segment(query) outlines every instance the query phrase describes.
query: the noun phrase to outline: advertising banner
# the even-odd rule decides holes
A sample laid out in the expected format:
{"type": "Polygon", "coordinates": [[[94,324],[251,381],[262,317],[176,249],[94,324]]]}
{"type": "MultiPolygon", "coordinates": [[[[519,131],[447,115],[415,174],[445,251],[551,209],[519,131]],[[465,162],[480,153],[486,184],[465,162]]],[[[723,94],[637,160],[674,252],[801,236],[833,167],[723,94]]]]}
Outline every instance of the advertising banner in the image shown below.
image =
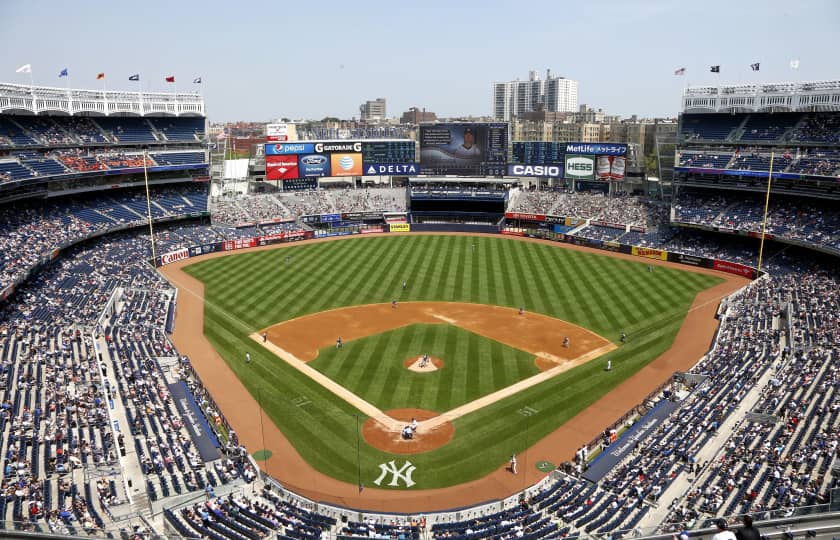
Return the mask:
{"type": "Polygon", "coordinates": [[[342,214],[321,214],[319,217],[319,223],[332,223],[341,222],[342,218],[342,214]]]}
{"type": "Polygon", "coordinates": [[[276,124],[266,124],[266,141],[272,142],[275,141],[288,141],[288,129],[287,124],[283,123],[278,123],[276,124]]]}
{"type": "Polygon", "coordinates": [[[506,219],[514,219],[532,221],[545,221],[546,217],[545,215],[522,213],[512,212],[508,212],[504,214],[506,219]]]}
{"type": "Polygon", "coordinates": [[[631,254],[637,256],[665,261],[667,260],[668,252],[663,250],[633,246],[632,246],[631,250],[631,254]]]}
{"type": "Polygon", "coordinates": [[[363,176],[362,157],[361,153],[334,153],[330,155],[331,173],[333,177],[352,176],[363,176]]]}
{"type": "Polygon", "coordinates": [[[595,161],[592,155],[567,155],[565,161],[565,177],[569,179],[584,180],[593,180],[595,173],[595,161]]]}
{"type": "Polygon", "coordinates": [[[715,259],[713,262],[713,269],[753,279],[756,274],[755,269],[738,263],[724,261],[715,259]]]}
{"type": "Polygon", "coordinates": [[[326,177],[330,176],[330,160],[328,156],[320,154],[307,154],[305,155],[300,155],[298,160],[299,166],[299,172],[301,177],[326,177]]]}
{"type": "Polygon", "coordinates": [[[565,150],[565,154],[584,154],[607,155],[614,156],[625,155],[627,152],[627,144],[605,143],[586,143],[574,142],[572,143],[566,143],[565,150]]]}
{"type": "Polygon", "coordinates": [[[183,381],[167,385],[171,396],[198,451],[201,458],[204,462],[213,461],[221,457],[218,440],[200,410],[191,393],[183,381]]]}
{"type": "Polygon", "coordinates": [[[661,400],[656,406],[643,416],[631,427],[601,452],[591,463],[582,476],[592,482],[598,482],[617,466],[623,459],[631,454],[634,448],[638,447],[640,443],[654,433],[659,426],[663,424],[669,415],[679,407],[679,403],[668,400],[661,400]]]}
{"type": "MultiPolygon", "coordinates": [[[[314,145],[314,152],[319,153],[344,153],[348,152],[357,153],[362,153],[363,143],[359,141],[341,141],[339,142],[315,142],[314,145]]],[[[313,150],[309,150],[310,153],[313,150]]]]}
{"type": "Polygon", "coordinates": [[[195,246],[190,247],[190,255],[194,257],[199,255],[211,253],[223,250],[223,243],[221,242],[210,244],[206,244],[195,246]]]}
{"type": "Polygon", "coordinates": [[[419,174],[419,165],[415,163],[369,163],[365,162],[363,167],[365,175],[415,175],[419,174]]]}
{"type": "Polygon", "coordinates": [[[611,170],[611,161],[612,157],[610,156],[602,155],[597,157],[596,162],[596,175],[598,179],[606,180],[610,180],[611,170]]]}
{"type": "Polygon", "coordinates": [[[241,238],[239,239],[227,240],[222,243],[222,247],[223,251],[230,251],[248,248],[256,246],[256,242],[255,238],[241,238]]]}
{"type": "Polygon", "coordinates": [[[625,176],[626,162],[626,158],[622,156],[612,156],[612,162],[611,175],[614,180],[623,180],[625,176]]]}
{"type": "Polygon", "coordinates": [[[282,180],[299,178],[298,161],[297,156],[293,155],[273,155],[265,157],[266,175],[266,180],[282,180]]]}
{"type": "Polygon", "coordinates": [[[564,170],[562,162],[557,164],[535,165],[526,165],[516,164],[508,166],[508,176],[534,177],[549,177],[562,178],[564,170]]]}
{"type": "Polygon", "coordinates": [[[381,220],[383,216],[381,212],[352,212],[348,213],[342,213],[342,219],[346,221],[352,221],[375,220],[381,220]]]}
{"type": "Polygon", "coordinates": [[[189,248],[183,248],[178,250],[172,251],[161,255],[160,260],[161,265],[166,265],[177,261],[186,259],[190,257],[189,248]]]}
{"type": "Polygon", "coordinates": [[[406,223],[389,223],[389,232],[410,232],[410,224],[406,223]]]}
{"type": "Polygon", "coordinates": [[[302,154],[313,153],[314,151],[314,143],[269,143],[265,145],[265,156],[274,155],[302,154]]]}
{"type": "Polygon", "coordinates": [[[667,261],[676,262],[681,264],[700,267],[711,268],[713,264],[712,260],[707,258],[677,253],[669,252],[667,261]]]}

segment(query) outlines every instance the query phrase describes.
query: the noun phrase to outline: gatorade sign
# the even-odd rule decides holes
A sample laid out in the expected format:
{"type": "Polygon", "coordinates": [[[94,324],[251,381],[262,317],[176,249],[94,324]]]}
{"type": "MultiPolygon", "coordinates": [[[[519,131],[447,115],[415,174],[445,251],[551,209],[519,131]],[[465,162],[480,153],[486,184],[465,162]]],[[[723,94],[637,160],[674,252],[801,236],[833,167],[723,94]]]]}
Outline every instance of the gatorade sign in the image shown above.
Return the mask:
{"type": "Polygon", "coordinates": [[[595,173],[595,161],[592,156],[574,155],[567,155],[565,161],[565,177],[578,180],[593,180],[595,173]]]}

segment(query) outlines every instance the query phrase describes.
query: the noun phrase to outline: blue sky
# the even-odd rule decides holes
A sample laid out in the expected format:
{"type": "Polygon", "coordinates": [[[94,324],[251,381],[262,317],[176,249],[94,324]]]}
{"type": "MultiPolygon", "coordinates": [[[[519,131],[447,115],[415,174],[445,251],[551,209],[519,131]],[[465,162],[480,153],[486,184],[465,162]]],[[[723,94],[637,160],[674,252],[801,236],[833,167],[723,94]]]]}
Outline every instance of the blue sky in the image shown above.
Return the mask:
{"type": "Polygon", "coordinates": [[[14,73],[19,65],[31,63],[35,84],[101,89],[95,73],[105,72],[107,89],[138,89],[127,77],[139,71],[144,90],[174,90],[163,78],[175,74],[179,91],[196,89],[190,81],[200,75],[211,121],[358,116],[358,105],[369,98],[386,97],[390,117],[416,105],[444,116],[490,114],[491,82],[526,77],[530,68],[579,80],[579,101],[621,116],[675,116],[684,85],[840,78],[836,53],[840,29],[840,2],[835,0],[767,1],[616,1],[568,2],[559,0],[501,1],[392,0],[236,2],[172,0],[63,2],[43,0],[0,0],[0,81],[29,83],[28,77],[14,73]],[[787,66],[792,57],[802,60],[798,73],[787,66]],[[720,79],[708,71],[712,64],[722,65],[720,79]],[[70,81],[56,77],[63,67],[69,68],[70,81]],[[761,72],[750,73],[749,63],[761,62],[761,72]],[[686,66],[686,77],[674,77],[674,69],[686,66]]]}

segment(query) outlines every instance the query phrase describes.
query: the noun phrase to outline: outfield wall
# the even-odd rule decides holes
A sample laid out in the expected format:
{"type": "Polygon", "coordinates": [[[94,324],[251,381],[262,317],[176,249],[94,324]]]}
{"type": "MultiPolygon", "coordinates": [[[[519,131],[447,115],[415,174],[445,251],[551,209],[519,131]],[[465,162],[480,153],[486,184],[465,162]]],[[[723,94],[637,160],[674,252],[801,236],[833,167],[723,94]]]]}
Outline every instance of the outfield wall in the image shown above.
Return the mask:
{"type": "Polygon", "coordinates": [[[542,239],[656,260],[672,262],[684,265],[712,269],[756,280],[758,273],[755,268],[738,263],[651,248],[575,236],[545,228],[544,223],[563,224],[573,221],[569,218],[528,214],[509,214],[526,225],[518,227],[448,223],[426,224],[391,224],[387,227],[367,225],[336,230],[299,230],[192,246],[160,255],[154,264],[162,266],[181,260],[209,253],[238,250],[261,246],[307,240],[315,238],[396,232],[442,232],[485,233],[542,239]]]}

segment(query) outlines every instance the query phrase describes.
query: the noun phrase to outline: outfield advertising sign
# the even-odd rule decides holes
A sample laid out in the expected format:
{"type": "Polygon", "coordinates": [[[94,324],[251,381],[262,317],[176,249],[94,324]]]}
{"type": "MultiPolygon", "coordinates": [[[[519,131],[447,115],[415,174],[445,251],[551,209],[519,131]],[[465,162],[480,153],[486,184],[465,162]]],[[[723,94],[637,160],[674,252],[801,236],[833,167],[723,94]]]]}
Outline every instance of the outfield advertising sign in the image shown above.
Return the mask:
{"type": "Polygon", "coordinates": [[[406,223],[389,223],[389,232],[410,232],[410,224],[406,223]]]}
{"type": "Polygon", "coordinates": [[[416,163],[369,163],[365,162],[363,167],[365,175],[371,176],[376,175],[417,175],[419,172],[419,165],[416,163]]]}
{"type": "Polygon", "coordinates": [[[331,170],[329,157],[321,154],[308,154],[299,156],[299,172],[301,177],[329,177],[331,170]]]}
{"type": "Polygon", "coordinates": [[[266,180],[282,180],[299,178],[298,161],[297,156],[293,155],[271,155],[266,157],[266,180]]]}
{"type": "Polygon", "coordinates": [[[265,144],[265,153],[267,156],[272,155],[304,154],[315,152],[315,145],[312,143],[277,143],[273,144],[265,144]]]}
{"type": "Polygon", "coordinates": [[[562,163],[555,163],[557,164],[535,165],[512,164],[508,166],[508,175],[511,176],[534,177],[546,177],[563,178],[564,168],[562,163]]]}
{"type": "Polygon", "coordinates": [[[566,155],[565,164],[565,177],[577,180],[593,180],[595,176],[595,161],[593,156],[589,155],[566,155]]]}
{"type": "Polygon", "coordinates": [[[574,142],[572,143],[567,143],[565,149],[565,154],[582,154],[599,155],[622,156],[627,153],[627,145],[614,143],[588,143],[574,142]]]}

